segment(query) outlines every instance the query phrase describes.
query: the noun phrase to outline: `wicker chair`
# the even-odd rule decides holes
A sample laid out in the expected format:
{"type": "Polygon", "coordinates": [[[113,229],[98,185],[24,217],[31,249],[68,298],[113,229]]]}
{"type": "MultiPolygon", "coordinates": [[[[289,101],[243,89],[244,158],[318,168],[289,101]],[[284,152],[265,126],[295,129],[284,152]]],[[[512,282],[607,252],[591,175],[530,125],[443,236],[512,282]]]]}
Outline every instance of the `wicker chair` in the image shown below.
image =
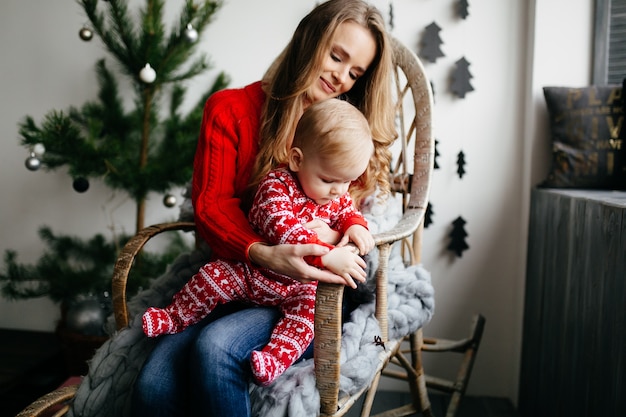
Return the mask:
{"type": "MultiPolygon", "coordinates": [[[[423,219],[427,206],[434,161],[434,141],[431,128],[433,101],[431,87],[418,58],[397,40],[392,39],[394,53],[396,94],[399,137],[394,146],[397,158],[392,165],[392,187],[395,193],[402,195],[403,215],[398,224],[389,231],[374,235],[379,255],[378,268],[376,272],[376,316],[382,332],[380,342],[384,347],[381,351],[379,364],[371,384],[347,398],[339,398],[339,384],[341,336],[342,332],[341,309],[343,286],[320,283],[317,292],[315,323],[314,361],[316,385],[320,395],[320,415],[338,417],[346,414],[362,395],[366,393],[361,412],[363,417],[370,414],[380,377],[385,370],[385,375],[407,380],[412,394],[412,403],[402,408],[386,412],[380,416],[400,416],[420,412],[424,415],[431,415],[429,399],[427,393],[427,379],[422,369],[421,350],[425,347],[421,329],[407,337],[409,350],[403,350],[405,340],[387,340],[387,264],[393,243],[402,241],[402,251],[408,263],[417,263],[419,259],[423,219]],[[403,373],[384,369],[390,361],[401,366],[403,373]]],[[[122,250],[115,266],[112,289],[115,319],[118,330],[129,325],[129,313],[126,296],[126,282],[136,255],[151,238],[163,232],[175,230],[192,231],[195,227],[192,222],[176,222],[148,227],[134,236],[122,250]]],[[[460,396],[464,393],[482,329],[482,320],[472,331],[470,338],[455,342],[426,339],[432,350],[471,351],[462,367],[458,381],[446,382],[440,379],[432,379],[433,387],[446,390],[450,387],[460,396]]],[[[58,417],[65,414],[67,406],[59,410],[60,405],[71,400],[77,390],[76,386],[62,388],[42,397],[20,413],[18,417],[51,415],[49,409],[56,407],[58,417]]]]}

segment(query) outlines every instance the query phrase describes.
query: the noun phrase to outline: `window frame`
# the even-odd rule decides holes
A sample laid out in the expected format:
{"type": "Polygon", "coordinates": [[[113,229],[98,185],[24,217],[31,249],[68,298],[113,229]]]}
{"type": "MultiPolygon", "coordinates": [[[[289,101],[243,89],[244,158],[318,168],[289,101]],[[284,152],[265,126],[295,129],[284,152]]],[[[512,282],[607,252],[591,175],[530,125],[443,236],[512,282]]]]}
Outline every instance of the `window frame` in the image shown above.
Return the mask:
{"type": "MultiPolygon", "coordinates": [[[[625,49],[615,51],[612,57],[610,47],[611,43],[615,44],[626,44],[626,32],[624,29],[624,22],[619,22],[616,29],[613,26],[617,19],[612,20],[613,2],[618,2],[617,7],[626,7],[625,0],[595,0],[594,32],[593,47],[592,83],[598,85],[621,82],[623,78],[626,78],[626,72],[618,79],[609,80],[611,76],[609,73],[612,58],[619,62],[619,65],[626,67],[626,56],[624,53],[625,49]],[[624,4],[618,4],[620,1],[624,4]]],[[[621,13],[619,16],[623,19],[626,19],[621,13]]]]}
{"type": "Polygon", "coordinates": [[[597,85],[606,83],[608,74],[608,49],[610,6],[610,0],[595,0],[594,32],[593,49],[592,83],[597,85]]]}

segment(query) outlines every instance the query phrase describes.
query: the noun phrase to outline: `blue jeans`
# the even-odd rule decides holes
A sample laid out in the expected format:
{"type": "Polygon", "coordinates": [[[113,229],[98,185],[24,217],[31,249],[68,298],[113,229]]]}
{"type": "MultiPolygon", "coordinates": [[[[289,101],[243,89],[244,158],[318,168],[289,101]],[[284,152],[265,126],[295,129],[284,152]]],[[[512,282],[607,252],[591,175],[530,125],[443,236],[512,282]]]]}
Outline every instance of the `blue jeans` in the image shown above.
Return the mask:
{"type": "Polygon", "coordinates": [[[248,388],[251,377],[250,362],[251,352],[267,344],[274,326],[280,315],[278,309],[266,307],[255,307],[243,308],[234,304],[219,307],[203,321],[178,334],[162,336],[143,366],[135,383],[132,401],[132,416],[164,417],[169,416],[204,416],[221,417],[225,416],[242,417],[250,416],[250,400],[248,388]]]}

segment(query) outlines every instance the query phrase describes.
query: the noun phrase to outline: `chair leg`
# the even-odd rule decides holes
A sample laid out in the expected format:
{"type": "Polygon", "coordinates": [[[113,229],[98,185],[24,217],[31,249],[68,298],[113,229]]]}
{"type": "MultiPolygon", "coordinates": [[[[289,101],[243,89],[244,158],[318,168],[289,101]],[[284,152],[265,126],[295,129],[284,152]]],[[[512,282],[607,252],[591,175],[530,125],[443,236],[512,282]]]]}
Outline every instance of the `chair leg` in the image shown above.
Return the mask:
{"type": "Polygon", "coordinates": [[[409,336],[409,340],[411,347],[411,360],[416,373],[416,379],[409,379],[410,390],[412,394],[415,408],[421,412],[425,417],[432,417],[431,406],[427,391],[426,378],[423,367],[422,353],[423,339],[423,333],[421,328],[409,336]]]}
{"type": "Polygon", "coordinates": [[[437,390],[447,392],[452,394],[448,408],[446,412],[446,417],[454,417],[456,414],[461,401],[465,393],[476,357],[477,352],[481,341],[485,323],[485,319],[482,315],[478,314],[474,316],[469,337],[458,341],[452,341],[440,339],[427,339],[423,345],[423,350],[433,352],[450,352],[463,353],[464,356],[461,362],[460,368],[454,381],[445,380],[428,376],[426,378],[426,386],[437,390]]]}
{"type": "Polygon", "coordinates": [[[425,417],[433,417],[426,384],[426,376],[424,372],[422,360],[422,351],[423,339],[422,330],[420,329],[408,336],[408,340],[410,345],[410,350],[406,351],[398,350],[391,362],[404,369],[401,371],[394,371],[386,369],[382,374],[392,378],[408,381],[412,399],[411,403],[376,415],[373,417],[397,417],[413,415],[417,413],[425,417]],[[410,353],[410,358],[405,357],[405,353],[410,353]]]}
{"type": "Polygon", "coordinates": [[[370,416],[373,404],[375,398],[379,383],[381,375],[379,372],[374,378],[366,395],[364,399],[363,405],[361,409],[361,417],[366,417],[370,416]]]}

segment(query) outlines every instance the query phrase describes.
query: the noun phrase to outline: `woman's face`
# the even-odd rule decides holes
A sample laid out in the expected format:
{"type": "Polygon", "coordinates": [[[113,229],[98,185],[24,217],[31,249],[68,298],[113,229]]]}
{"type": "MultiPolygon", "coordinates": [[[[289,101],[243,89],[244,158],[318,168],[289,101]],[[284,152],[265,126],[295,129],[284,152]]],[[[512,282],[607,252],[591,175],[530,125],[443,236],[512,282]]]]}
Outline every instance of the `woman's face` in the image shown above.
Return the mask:
{"type": "Polygon", "coordinates": [[[376,42],[371,32],[355,22],[344,22],[337,27],[332,40],[330,49],[324,60],[322,67],[322,72],[319,77],[307,91],[307,95],[311,103],[338,96],[350,90],[360,76],[364,75],[370,65],[373,61],[376,53],[376,42]]]}

